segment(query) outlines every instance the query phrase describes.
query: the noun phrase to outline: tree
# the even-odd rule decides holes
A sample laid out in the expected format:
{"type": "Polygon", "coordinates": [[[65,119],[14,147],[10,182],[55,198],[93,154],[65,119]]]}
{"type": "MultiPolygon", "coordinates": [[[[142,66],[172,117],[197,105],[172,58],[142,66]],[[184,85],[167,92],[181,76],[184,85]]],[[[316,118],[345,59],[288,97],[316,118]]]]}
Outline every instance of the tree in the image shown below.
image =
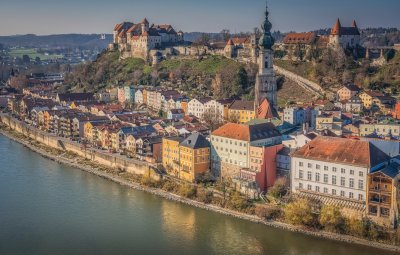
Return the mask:
{"type": "Polygon", "coordinates": [[[37,56],[35,59],[35,62],[39,64],[41,61],[40,57],[37,56]]]}
{"type": "Polygon", "coordinates": [[[223,41],[227,41],[229,40],[231,36],[230,34],[230,30],[228,29],[223,29],[220,33],[223,39],[223,41]]]}
{"type": "Polygon", "coordinates": [[[286,181],[285,178],[280,178],[276,180],[274,184],[268,191],[268,192],[272,197],[276,198],[280,198],[285,195],[286,195],[287,191],[286,181]]]}
{"type": "Polygon", "coordinates": [[[28,64],[29,64],[31,60],[29,56],[27,55],[23,55],[22,60],[23,63],[28,64]]]}
{"type": "Polygon", "coordinates": [[[320,215],[320,219],[319,219],[322,226],[326,229],[330,231],[339,232],[343,232],[345,224],[345,220],[341,213],[340,208],[336,206],[332,205],[325,205],[324,207],[323,205],[320,215]]]}
{"type": "Polygon", "coordinates": [[[202,33],[200,37],[197,42],[198,44],[203,45],[208,45],[210,41],[210,35],[207,33],[202,33]]]}
{"type": "Polygon", "coordinates": [[[290,203],[285,207],[284,212],[285,218],[288,223],[296,225],[315,226],[317,225],[317,221],[318,219],[314,213],[312,211],[312,204],[309,200],[305,199],[299,199],[290,203]]]}
{"type": "Polygon", "coordinates": [[[220,113],[214,108],[209,108],[205,110],[202,116],[202,119],[203,121],[210,130],[213,131],[221,126],[222,126],[223,123],[222,118],[223,120],[223,116],[220,116],[224,113],[220,113]]]}
{"type": "Polygon", "coordinates": [[[236,191],[230,196],[228,204],[229,208],[239,211],[243,211],[250,207],[250,205],[249,201],[242,196],[237,192],[236,191]]]}
{"type": "Polygon", "coordinates": [[[248,86],[248,76],[246,70],[243,66],[241,66],[238,72],[238,82],[242,89],[242,90],[246,90],[248,86]]]}

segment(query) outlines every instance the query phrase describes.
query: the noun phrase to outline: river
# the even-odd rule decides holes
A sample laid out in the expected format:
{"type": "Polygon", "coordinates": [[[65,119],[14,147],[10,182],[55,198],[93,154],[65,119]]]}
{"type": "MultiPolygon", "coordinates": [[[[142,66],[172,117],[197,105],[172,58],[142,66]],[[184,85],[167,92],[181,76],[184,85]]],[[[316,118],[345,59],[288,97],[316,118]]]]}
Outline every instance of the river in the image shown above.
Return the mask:
{"type": "Polygon", "coordinates": [[[48,159],[3,136],[0,136],[0,254],[125,254],[241,254],[304,255],[339,255],[343,254],[360,255],[389,255],[392,253],[367,247],[326,240],[264,226],[181,204],[128,188],[77,169],[62,165],[48,159]]]}

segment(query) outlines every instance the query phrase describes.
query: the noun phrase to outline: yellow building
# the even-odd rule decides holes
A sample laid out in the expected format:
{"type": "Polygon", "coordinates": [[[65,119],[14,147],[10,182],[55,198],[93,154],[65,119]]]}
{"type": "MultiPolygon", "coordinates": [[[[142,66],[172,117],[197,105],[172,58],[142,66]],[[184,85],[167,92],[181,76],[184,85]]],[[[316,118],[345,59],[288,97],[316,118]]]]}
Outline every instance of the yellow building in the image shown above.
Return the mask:
{"type": "Polygon", "coordinates": [[[359,96],[362,102],[364,107],[368,109],[373,105],[373,99],[376,97],[380,96],[384,96],[381,92],[377,91],[372,91],[372,90],[370,91],[366,91],[362,92],[359,96]]]}
{"type": "Polygon", "coordinates": [[[162,163],[168,174],[175,176],[179,178],[193,183],[200,175],[208,172],[210,168],[210,143],[205,137],[198,133],[194,133],[185,139],[181,137],[164,137],[162,143],[162,163]]]}
{"type": "Polygon", "coordinates": [[[205,137],[198,133],[193,133],[181,143],[179,148],[180,160],[180,169],[179,178],[189,181],[193,182],[198,179],[200,175],[208,172],[210,168],[210,143],[205,137]]]}
{"type": "Polygon", "coordinates": [[[236,100],[229,108],[228,113],[228,119],[231,121],[236,122],[242,124],[246,123],[254,119],[255,118],[254,101],[253,101],[236,100]]]}
{"type": "Polygon", "coordinates": [[[84,138],[88,141],[90,142],[93,141],[93,124],[90,122],[86,122],[84,125],[84,138]]]}
{"type": "Polygon", "coordinates": [[[180,143],[185,139],[181,137],[164,137],[162,140],[162,162],[163,166],[167,172],[169,174],[178,177],[179,175],[179,171],[180,167],[179,162],[180,157],[179,156],[180,149],[179,147],[180,143]]]}

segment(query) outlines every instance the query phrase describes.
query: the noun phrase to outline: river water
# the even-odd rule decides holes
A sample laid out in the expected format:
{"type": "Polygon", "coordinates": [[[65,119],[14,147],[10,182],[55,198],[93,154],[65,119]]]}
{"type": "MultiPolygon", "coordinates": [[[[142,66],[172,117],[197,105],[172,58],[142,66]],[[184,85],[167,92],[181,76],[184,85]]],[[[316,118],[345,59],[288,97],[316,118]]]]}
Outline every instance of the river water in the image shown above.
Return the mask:
{"type": "Polygon", "coordinates": [[[354,255],[388,255],[392,253],[365,247],[321,239],[268,227],[173,202],[142,192],[130,189],[80,170],[62,165],[41,156],[4,136],[0,136],[0,254],[124,254],[267,254],[278,255],[282,254],[335,255],[347,254],[354,255]]]}

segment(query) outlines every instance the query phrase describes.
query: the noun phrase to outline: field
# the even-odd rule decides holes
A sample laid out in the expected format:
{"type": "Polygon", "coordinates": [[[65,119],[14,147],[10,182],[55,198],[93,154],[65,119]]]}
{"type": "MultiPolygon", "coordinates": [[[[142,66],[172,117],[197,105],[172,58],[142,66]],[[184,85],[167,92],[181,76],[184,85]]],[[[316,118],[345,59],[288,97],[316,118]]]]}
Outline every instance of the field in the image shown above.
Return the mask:
{"type": "Polygon", "coordinates": [[[34,60],[37,56],[38,57],[42,60],[54,59],[58,58],[62,58],[62,55],[58,55],[54,54],[50,55],[47,55],[40,53],[37,52],[37,49],[30,49],[26,48],[24,49],[12,49],[7,53],[11,56],[14,57],[18,57],[22,58],[24,56],[22,55],[27,55],[32,59],[34,60]]]}

